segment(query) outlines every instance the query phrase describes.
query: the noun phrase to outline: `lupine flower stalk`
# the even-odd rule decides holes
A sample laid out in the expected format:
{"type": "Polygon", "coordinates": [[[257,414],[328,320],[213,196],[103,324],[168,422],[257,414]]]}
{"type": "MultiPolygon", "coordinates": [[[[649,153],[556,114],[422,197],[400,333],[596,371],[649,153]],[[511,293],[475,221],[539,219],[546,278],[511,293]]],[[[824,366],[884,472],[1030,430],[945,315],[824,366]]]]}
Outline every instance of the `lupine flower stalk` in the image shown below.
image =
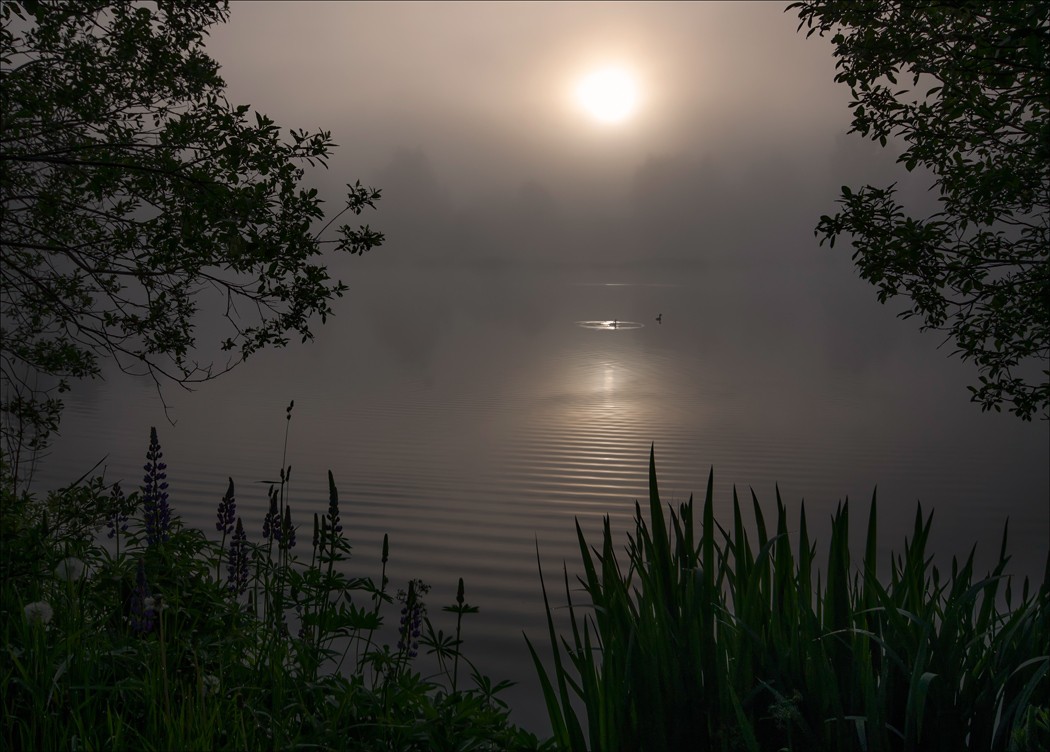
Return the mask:
{"type": "Polygon", "coordinates": [[[111,492],[112,514],[106,521],[106,525],[109,531],[106,536],[111,539],[120,533],[126,532],[128,528],[128,520],[129,516],[126,509],[126,499],[119,483],[114,483],[111,492]]]}
{"type": "Polygon", "coordinates": [[[426,610],[421,597],[429,591],[430,587],[418,579],[414,579],[409,582],[409,591],[399,590],[397,596],[399,601],[403,604],[400,617],[398,650],[406,653],[409,658],[415,658],[418,654],[418,641],[421,631],[423,618],[426,610]]]}
{"type": "Polygon", "coordinates": [[[328,527],[332,531],[333,535],[338,535],[343,530],[340,521],[338,494],[333,475],[331,471],[328,472],[330,494],[329,509],[326,515],[329,523],[328,527]]]}
{"type": "Polygon", "coordinates": [[[239,516],[236,521],[231,541],[229,554],[227,587],[230,592],[236,595],[241,595],[246,591],[248,580],[248,555],[246,534],[239,516]]]}
{"type": "Polygon", "coordinates": [[[151,427],[151,436],[149,448],[147,452],[147,462],[144,466],[145,473],[143,481],[142,498],[147,544],[151,546],[169,539],[171,511],[168,499],[166,476],[166,464],[161,461],[162,455],[155,427],[151,427]]]}
{"type": "Polygon", "coordinates": [[[228,487],[217,508],[216,530],[222,533],[219,557],[216,563],[216,579],[219,580],[221,569],[221,559],[224,552],[227,538],[234,530],[234,524],[236,517],[235,489],[233,479],[229,478],[228,487]]]}
{"type": "Polygon", "coordinates": [[[217,515],[216,530],[222,533],[224,538],[233,533],[236,514],[236,505],[233,479],[229,477],[229,484],[226,492],[218,504],[217,515]]]}
{"type": "Polygon", "coordinates": [[[268,493],[270,502],[269,510],[264,517],[262,531],[262,536],[268,543],[275,539],[280,543],[281,537],[282,520],[278,506],[278,498],[276,490],[271,486],[268,493]]]}
{"type": "Polygon", "coordinates": [[[290,504],[285,503],[284,515],[279,538],[279,545],[280,549],[286,551],[294,547],[296,543],[295,530],[291,520],[290,504]]]}

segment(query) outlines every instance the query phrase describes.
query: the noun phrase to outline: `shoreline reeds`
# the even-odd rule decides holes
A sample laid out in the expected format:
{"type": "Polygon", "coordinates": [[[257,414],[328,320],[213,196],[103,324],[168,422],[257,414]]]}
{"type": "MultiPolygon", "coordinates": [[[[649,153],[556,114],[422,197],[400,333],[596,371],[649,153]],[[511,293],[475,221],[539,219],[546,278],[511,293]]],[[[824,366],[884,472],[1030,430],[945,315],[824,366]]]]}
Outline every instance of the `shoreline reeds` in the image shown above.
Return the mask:
{"type": "Polygon", "coordinates": [[[974,573],[974,550],[945,575],[934,566],[926,548],[932,517],[917,509],[913,530],[901,554],[891,556],[889,582],[878,579],[877,502],[871,500],[863,558],[852,562],[848,545],[849,504],[841,504],[834,514],[826,561],[818,567],[816,546],[809,538],[803,506],[793,548],[786,510],[777,492],[775,528],[769,531],[758,499],[751,493],[756,535],[748,536],[735,489],[732,526],[726,530],[713,518],[713,472],[698,520],[693,499],[666,514],[658,492],[654,453],[650,453],[648,509],[636,505],[635,527],[620,563],[607,517],[598,546],[591,546],[577,523],[583,598],[575,598],[566,569],[564,580],[570,635],[559,636],[545,582],[543,586],[552,661],[549,672],[532,641],[527,641],[541,682],[557,746],[567,750],[945,750],[1046,750],[1050,742],[1050,575],[1036,591],[1025,579],[1019,596],[1005,571],[1008,560],[1005,528],[997,564],[985,578],[974,573]]]}

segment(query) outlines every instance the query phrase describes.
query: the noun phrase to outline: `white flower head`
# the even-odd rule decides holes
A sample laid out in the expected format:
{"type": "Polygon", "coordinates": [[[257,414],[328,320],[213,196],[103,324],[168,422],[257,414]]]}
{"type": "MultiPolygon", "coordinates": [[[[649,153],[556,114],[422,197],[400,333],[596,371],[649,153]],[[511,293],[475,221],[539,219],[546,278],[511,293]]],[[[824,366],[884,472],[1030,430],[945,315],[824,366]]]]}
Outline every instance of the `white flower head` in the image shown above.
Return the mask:
{"type": "Polygon", "coordinates": [[[53,611],[51,606],[45,601],[38,601],[26,605],[24,609],[25,617],[30,624],[38,624],[45,625],[49,623],[53,616],[53,611]]]}
{"type": "Polygon", "coordinates": [[[75,557],[67,557],[60,562],[54,571],[56,579],[71,581],[76,581],[82,578],[86,571],[86,567],[83,561],[75,557]]]}
{"type": "Polygon", "coordinates": [[[201,678],[200,691],[201,697],[217,693],[220,683],[218,677],[208,674],[201,678]]]}

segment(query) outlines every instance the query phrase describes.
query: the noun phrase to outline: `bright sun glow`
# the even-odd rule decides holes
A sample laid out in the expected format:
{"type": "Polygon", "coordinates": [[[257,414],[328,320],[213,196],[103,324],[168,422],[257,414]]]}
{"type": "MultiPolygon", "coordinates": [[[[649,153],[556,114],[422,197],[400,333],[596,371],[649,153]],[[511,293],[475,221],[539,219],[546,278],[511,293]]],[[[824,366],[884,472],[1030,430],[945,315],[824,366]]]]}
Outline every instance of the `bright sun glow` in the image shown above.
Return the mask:
{"type": "Polygon", "coordinates": [[[638,92],[635,80],[627,71],[617,68],[606,68],[588,74],[579,83],[576,90],[577,101],[590,115],[601,122],[612,123],[623,121],[635,110],[638,98],[638,92]]]}

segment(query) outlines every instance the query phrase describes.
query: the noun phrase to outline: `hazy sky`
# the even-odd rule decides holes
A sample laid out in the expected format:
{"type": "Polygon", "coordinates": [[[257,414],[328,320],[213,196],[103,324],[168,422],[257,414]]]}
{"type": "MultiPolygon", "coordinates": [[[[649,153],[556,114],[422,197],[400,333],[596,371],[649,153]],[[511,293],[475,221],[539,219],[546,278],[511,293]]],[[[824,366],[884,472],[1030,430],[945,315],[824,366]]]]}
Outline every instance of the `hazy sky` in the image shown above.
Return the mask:
{"type": "Polygon", "coordinates": [[[784,11],[785,3],[434,3],[234,2],[229,23],[214,29],[207,48],[221,64],[231,102],[250,104],[286,127],[328,128],[339,147],[327,173],[311,172],[309,180],[336,201],[340,185],[357,179],[383,189],[382,210],[367,220],[389,235],[381,263],[414,264],[428,260],[489,258],[642,265],[669,257],[699,263],[841,264],[845,253],[818,249],[811,230],[820,214],[832,210],[839,184],[869,181],[882,185],[908,175],[894,164],[895,154],[847,134],[849,89],[833,82],[834,63],[829,42],[796,32],[797,17],[784,11]],[[574,90],[587,73],[612,64],[630,72],[638,89],[634,114],[616,124],[600,122],[579,106],[574,90]]]}

